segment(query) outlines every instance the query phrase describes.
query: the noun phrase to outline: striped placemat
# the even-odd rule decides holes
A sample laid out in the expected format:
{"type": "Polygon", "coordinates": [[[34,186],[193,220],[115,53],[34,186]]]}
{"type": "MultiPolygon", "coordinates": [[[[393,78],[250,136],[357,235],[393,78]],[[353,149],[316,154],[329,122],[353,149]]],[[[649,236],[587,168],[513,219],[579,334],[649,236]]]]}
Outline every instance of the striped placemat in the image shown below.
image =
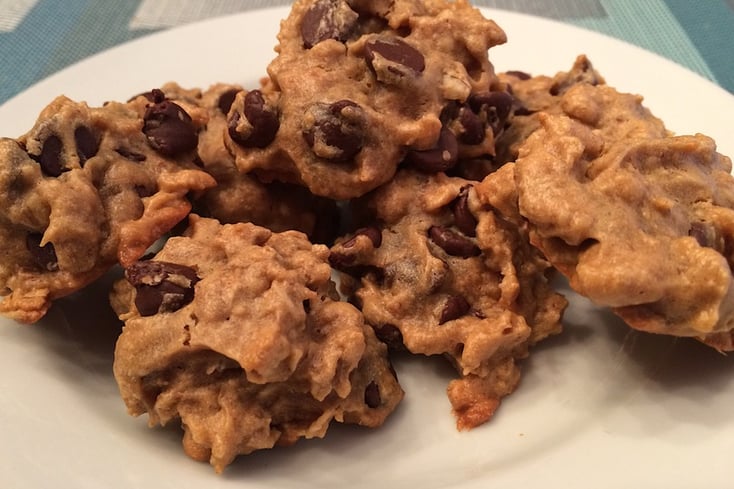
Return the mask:
{"type": "MultiPolygon", "coordinates": [[[[54,72],[90,55],[129,40],[165,29],[215,16],[280,5],[288,5],[291,1],[241,0],[144,0],[97,1],[81,0],[0,0],[0,103],[54,72]]],[[[668,58],[711,80],[734,94],[734,0],[474,0],[475,5],[511,10],[551,18],[604,33],[627,41],[668,58]]]]}

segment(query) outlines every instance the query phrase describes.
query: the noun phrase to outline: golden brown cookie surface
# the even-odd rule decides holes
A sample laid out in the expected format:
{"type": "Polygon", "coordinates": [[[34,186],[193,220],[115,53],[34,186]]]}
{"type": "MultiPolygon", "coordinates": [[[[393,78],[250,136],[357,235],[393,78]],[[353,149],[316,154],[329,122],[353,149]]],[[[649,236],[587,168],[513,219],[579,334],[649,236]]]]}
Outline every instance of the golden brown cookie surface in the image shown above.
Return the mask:
{"type": "Polygon", "coordinates": [[[496,79],[486,50],[506,40],[502,29],[464,1],[453,2],[414,0],[398,0],[389,4],[338,0],[296,1],[279,34],[278,55],[269,66],[270,82],[262,89],[235,100],[230,118],[236,128],[226,140],[242,171],[263,174],[268,177],[305,185],[315,194],[338,199],[357,197],[388,181],[402,161],[439,171],[452,167],[460,156],[493,152],[493,129],[488,114],[507,101],[506,97],[488,97],[496,79]]]}
{"type": "Polygon", "coordinates": [[[560,330],[560,317],[566,302],[549,288],[544,275],[547,265],[514,225],[500,218],[482,202],[468,181],[439,174],[431,175],[403,170],[386,186],[370,194],[364,204],[370,215],[364,227],[331,248],[330,262],[353,279],[346,281],[367,319],[381,338],[391,345],[418,354],[447,356],[461,375],[448,389],[459,428],[470,428],[489,420],[502,397],[513,391],[520,374],[514,360],[526,356],[528,346],[560,330]]]}
{"type": "Polygon", "coordinates": [[[197,160],[203,170],[210,174],[216,181],[216,186],[208,189],[194,201],[196,214],[215,218],[224,223],[251,222],[275,231],[297,230],[305,233],[317,242],[326,242],[332,239],[338,224],[336,205],[330,200],[312,195],[305,187],[281,182],[264,182],[254,175],[241,172],[236,166],[234,157],[224,144],[225,134],[232,130],[226,116],[239,93],[246,97],[247,92],[241,85],[218,83],[204,89],[186,89],[170,81],[159,88],[165,96],[190,111],[201,112],[206,121],[198,135],[197,160]]]}
{"type": "Polygon", "coordinates": [[[146,100],[142,97],[127,104],[109,103],[102,107],[91,107],[60,96],[43,110],[33,128],[17,140],[0,139],[0,239],[4,252],[0,265],[0,287],[5,298],[0,304],[0,312],[24,322],[34,322],[42,317],[54,299],[79,289],[100,276],[116,262],[127,264],[141,256],[149,246],[189,213],[190,207],[185,195],[214,186],[213,179],[193,165],[196,143],[201,120],[181,107],[162,99],[146,100]]]}
{"type": "Polygon", "coordinates": [[[638,329],[671,335],[704,337],[732,330],[731,256],[729,250],[734,212],[734,179],[730,176],[731,160],[717,153],[714,142],[702,135],[670,137],[661,122],[642,106],[640,98],[602,86],[577,85],[564,94],[562,115],[540,115],[541,128],[523,144],[514,170],[519,199],[519,212],[529,221],[533,240],[554,266],[569,277],[572,288],[601,305],[610,307],[629,324],[638,329]]]}
{"type": "Polygon", "coordinates": [[[301,438],[323,437],[332,420],[376,427],[395,409],[403,394],[386,356],[386,347],[378,341],[358,310],[346,303],[335,300],[325,246],[312,244],[299,232],[275,233],[249,223],[224,226],[213,220],[191,216],[191,226],[182,237],[171,238],[153,260],[137,262],[126,270],[127,281],[118,282],[111,299],[125,326],[116,348],[114,369],[121,393],[132,415],[148,414],[151,426],[179,420],[184,428],[184,451],[195,459],[208,460],[219,472],[239,454],[291,443],[301,438]]]}

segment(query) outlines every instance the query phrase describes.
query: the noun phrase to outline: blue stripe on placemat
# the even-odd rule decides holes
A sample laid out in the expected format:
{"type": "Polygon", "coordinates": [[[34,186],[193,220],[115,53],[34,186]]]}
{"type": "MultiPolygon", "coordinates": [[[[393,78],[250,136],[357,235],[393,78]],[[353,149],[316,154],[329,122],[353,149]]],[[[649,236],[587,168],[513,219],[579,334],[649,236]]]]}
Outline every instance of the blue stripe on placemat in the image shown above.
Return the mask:
{"type": "MultiPolygon", "coordinates": [[[[90,3],[75,25],[65,34],[60,45],[54,51],[42,76],[47,76],[75,62],[94,54],[132,39],[154,32],[159,29],[137,30],[129,29],[130,20],[138,7],[139,1],[94,1],[90,3]]],[[[130,65],[119,69],[136,69],[130,65]]]]}
{"type": "Polygon", "coordinates": [[[23,19],[13,31],[0,33],[0,59],[4,60],[0,73],[0,100],[4,100],[24,89],[44,76],[57,46],[63,45],[64,35],[77,24],[79,18],[88,6],[88,0],[50,0],[37,3],[23,19]]]}
{"type": "MultiPolygon", "coordinates": [[[[629,42],[673,60],[705,77],[717,82],[716,77],[677,19],[670,11],[663,0],[605,0],[603,4],[608,15],[604,18],[587,18],[570,20],[576,25],[600,32],[629,42]]],[[[699,0],[683,0],[698,4],[703,3],[699,0]]]]}
{"type": "Polygon", "coordinates": [[[734,94],[734,65],[731,60],[734,55],[734,0],[729,0],[728,4],[721,0],[664,0],[671,12],[677,19],[720,84],[734,94]]]}

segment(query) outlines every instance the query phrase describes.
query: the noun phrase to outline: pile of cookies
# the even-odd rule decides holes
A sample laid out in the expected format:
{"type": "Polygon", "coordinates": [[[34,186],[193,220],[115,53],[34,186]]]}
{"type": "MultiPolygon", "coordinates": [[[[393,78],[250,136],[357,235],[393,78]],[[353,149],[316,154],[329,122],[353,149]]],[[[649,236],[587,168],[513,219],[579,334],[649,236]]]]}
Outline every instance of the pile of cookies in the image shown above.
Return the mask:
{"type": "Polygon", "coordinates": [[[445,357],[458,372],[446,389],[459,430],[484,424],[519,383],[521,361],[538,342],[561,331],[566,300],[549,284],[553,272],[564,274],[575,291],[614,311],[634,329],[697,339],[723,352],[733,350],[734,181],[730,162],[705,135],[673,136],[636,96],[615,91],[582,54],[568,71],[551,76],[495,72],[487,51],[507,40],[501,28],[463,0],[297,0],[281,26],[275,56],[259,88],[220,83],[203,90],[170,83],[124,101],[95,107],[60,96],[45,109],[32,129],[18,139],[0,139],[0,261],[1,313],[27,324],[41,320],[56,299],[82,289],[119,265],[125,274],[110,293],[111,305],[125,325],[115,350],[114,373],[130,415],[147,414],[151,424],[181,423],[185,453],[222,471],[237,455],[324,435],[331,421],[378,427],[396,409],[404,395],[389,359],[396,352],[445,357]]]}

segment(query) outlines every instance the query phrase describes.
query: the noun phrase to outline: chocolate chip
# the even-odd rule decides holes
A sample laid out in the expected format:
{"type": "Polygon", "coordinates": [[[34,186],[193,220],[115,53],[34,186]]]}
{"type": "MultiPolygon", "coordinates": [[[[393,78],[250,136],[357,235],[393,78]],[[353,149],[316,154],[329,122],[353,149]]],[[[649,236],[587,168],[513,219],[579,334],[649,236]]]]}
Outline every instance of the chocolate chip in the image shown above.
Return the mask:
{"type": "Polygon", "coordinates": [[[356,260],[356,254],[345,253],[333,250],[331,250],[329,256],[328,260],[330,265],[334,268],[341,271],[346,271],[356,260]]]}
{"type": "Polygon", "coordinates": [[[514,116],[527,116],[531,115],[536,112],[534,111],[533,111],[526,107],[521,105],[522,106],[517,107],[514,112],[514,116]]]}
{"type": "Polygon", "coordinates": [[[229,113],[231,107],[237,94],[241,90],[234,88],[228,90],[221,94],[218,100],[217,105],[219,111],[225,115],[229,113]]]}
{"type": "Polygon", "coordinates": [[[700,246],[714,249],[720,252],[724,249],[723,241],[715,228],[711,225],[704,222],[695,221],[690,224],[689,236],[693,237],[696,239],[700,246]]]}
{"type": "Polygon", "coordinates": [[[234,112],[228,123],[228,132],[233,141],[244,147],[250,147],[263,148],[267,146],[274,140],[280,125],[279,115],[276,109],[267,104],[260,90],[251,90],[244,98],[244,114],[247,124],[242,124],[241,116],[238,112],[234,112]]]}
{"type": "Polygon", "coordinates": [[[439,324],[443,324],[449,321],[457,319],[467,314],[471,307],[467,301],[463,296],[455,295],[450,295],[446,301],[440,315],[439,324]]]}
{"type": "Polygon", "coordinates": [[[459,111],[457,121],[461,128],[461,130],[458,138],[463,144],[472,145],[480,144],[484,141],[486,136],[485,131],[486,125],[479,115],[475,114],[468,106],[464,106],[459,111]]]}
{"type": "Polygon", "coordinates": [[[127,279],[136,289],[135,304],[141,316],[151,316],[158,313],[173,312],[183,307],[192,301],[194,297],[194,286],[199,280],[194,269],[183,265],[160,261],[138,261],[130,266],[124,271],[127,279]]]}
{"type": "Polygon", "coordinates": [[[157,88],[154,89],[146,95],[146,98],[152,102],[153,104],[157,104],[162,102],[166,100],[166,98],[165,93],[161,90],[157,88]]]}
{"type": "Polygon", "coordinates": [[[471,186],[467,185],[461,189],[459,195],[452,205],[452,210],[456,227],[463,233],[468,236],[472,237],[476,236],[476,232],[477,220],[471,212],[468,203],[468,193],[471,186]]]}
{"type": "Polygon", "coordinates": [[[143,97],[149,102],[153,104],[159,103],[166,99],[165,95],[163,91],[157,88],[156,88],[146,92],[139,93],[131,97],[127,101],[128,103],[133,101],[139,97],[143,97]]]}
{"type": "Polygon", "coordinates": [[[301,22],[301,35],[304,45],[308,49],[325,40],[330,39],[345,42],[357,23],[358,14],[352,10],[345,0],[318,0],[304,15],[301,22]]]}
{"type": "Polygon", "coordinates": [[[52,177],[59,177],[64,171],[68,171],[64,167],[61,159],[63,146],[61,139],[55,135],[50,135],[43,143],[41,153],[39,156],[31,155],[32,158],[39,163],[42,171],[45,174],[52,177]]]}
{"type": "Polygon", "coordinates": [[[172,157],[195,149],[198,142],[197,130],[189,114],[179,105],[168,100],[164,100],[147,107],[144,116],[143,132],[146,136],[151,147],[163,155],[172,157]]]}
{"type": "Polygon", "coordinates": [[[74,136],[75,142],[77,149],[77,153],[81,166],[84,166],[85,162],[96,155],[99,149],[99,143],[96,137],[88,127],[84,126],[80,126],[75,129],[74,136]]]}
{"type": "Polygon", "coordinates": [[[393,81],[396,77],[401,78],[410,75],[414,76],[421,73],[425,70],[425,59],[422,53],[400,38],[395,37],[375,39],[367,42],[365,46],[365,58],[368,65],[380,81],[389,82],[393,81]]]}
{"type": "Polygon", "coordinates": [[[452,256],[456,256],[466,258],[481,255],[481,250],[469,239],[449,229],[439,226],[433,226],[429,229],[428,234],[431,240],[448,254],[452,256]]]}
{"type": "Polygon", "coordinates": [[[39,233],[29,233],[26,237],[26,248],[30,253],[35,263],[41,268],[48,271],[54,271],[58,270],[58,263],[57,258],[53,244],[49,242],[42,246],[43,234],[39,233]]]}
{"type": "Polygon", "coordinates": [[[339,163],[349,162],[362,150],[363,142],[364,110],[357,104],[349,100],[341,100],[331,104],[319,103],[312,105],[307,111],[303,136],[306,141],[316,156],[339,163]]]}
{"type": "Polygon", "coordinates": [[[377,338],[387,345],[388,348],[393,351],[400,351],[405,350],[404,340],[400,329],[391,324],[384,324],[382,325],[373,327],[377,338]]]}
{"type": "Polygon", "coordinates": [[[365,404],[370,408],[374,409],[379,407],[382,403],[380,392],[378,384],[373,381],[371,381],[367,386],[365,390],[364,399],[365,404]]]}
{"type": "Polygon", "coordinates": [[[507,121],[510,115],[515,97],[504,91],[489,91],[473,94],[469,98],[468,103],[474,113],[479,114],[483,114],[487,123],[493,130],[494,134],[498,134],[507,121]]]}
{"type": "Polygon", "coordinates": [[[448,128],[444,127],[441,130],[437,144],[434,148],[426,150],[412,150],[406,155],[405,162],[424,172],[435,173],[445,171],[455,166],[458,161],[458,143],[456,137],[448,128]]]}
{"type": "Polygon", "coordinates": [[[512,76],[519,79],[520,80],[529,80],[532,76],[528,73],[523,71],[515,70],[511,70],[506,72],[506,75],[511,76],[512,76]]]}
{"type": "Polygon", "coordinates": [[[145,161],[147,157],[143,154],[135,152],[126,148],[120,147],[114,150],[121,156],[129,160],[136,162],[140,162],[145,161]]]}
{"type": "Polygon", "coordinates": [[[365,227],[358,229],[354,232],[354,236],[350,239],[342,244],[342,248],[349,248],[353,247],[356,243],[357,237],[362,235],[368,237],[372,243],[374,248],[380,248],[382,241],[382,233],[377,227],[371,226],[369,227],[365,227]]]}

